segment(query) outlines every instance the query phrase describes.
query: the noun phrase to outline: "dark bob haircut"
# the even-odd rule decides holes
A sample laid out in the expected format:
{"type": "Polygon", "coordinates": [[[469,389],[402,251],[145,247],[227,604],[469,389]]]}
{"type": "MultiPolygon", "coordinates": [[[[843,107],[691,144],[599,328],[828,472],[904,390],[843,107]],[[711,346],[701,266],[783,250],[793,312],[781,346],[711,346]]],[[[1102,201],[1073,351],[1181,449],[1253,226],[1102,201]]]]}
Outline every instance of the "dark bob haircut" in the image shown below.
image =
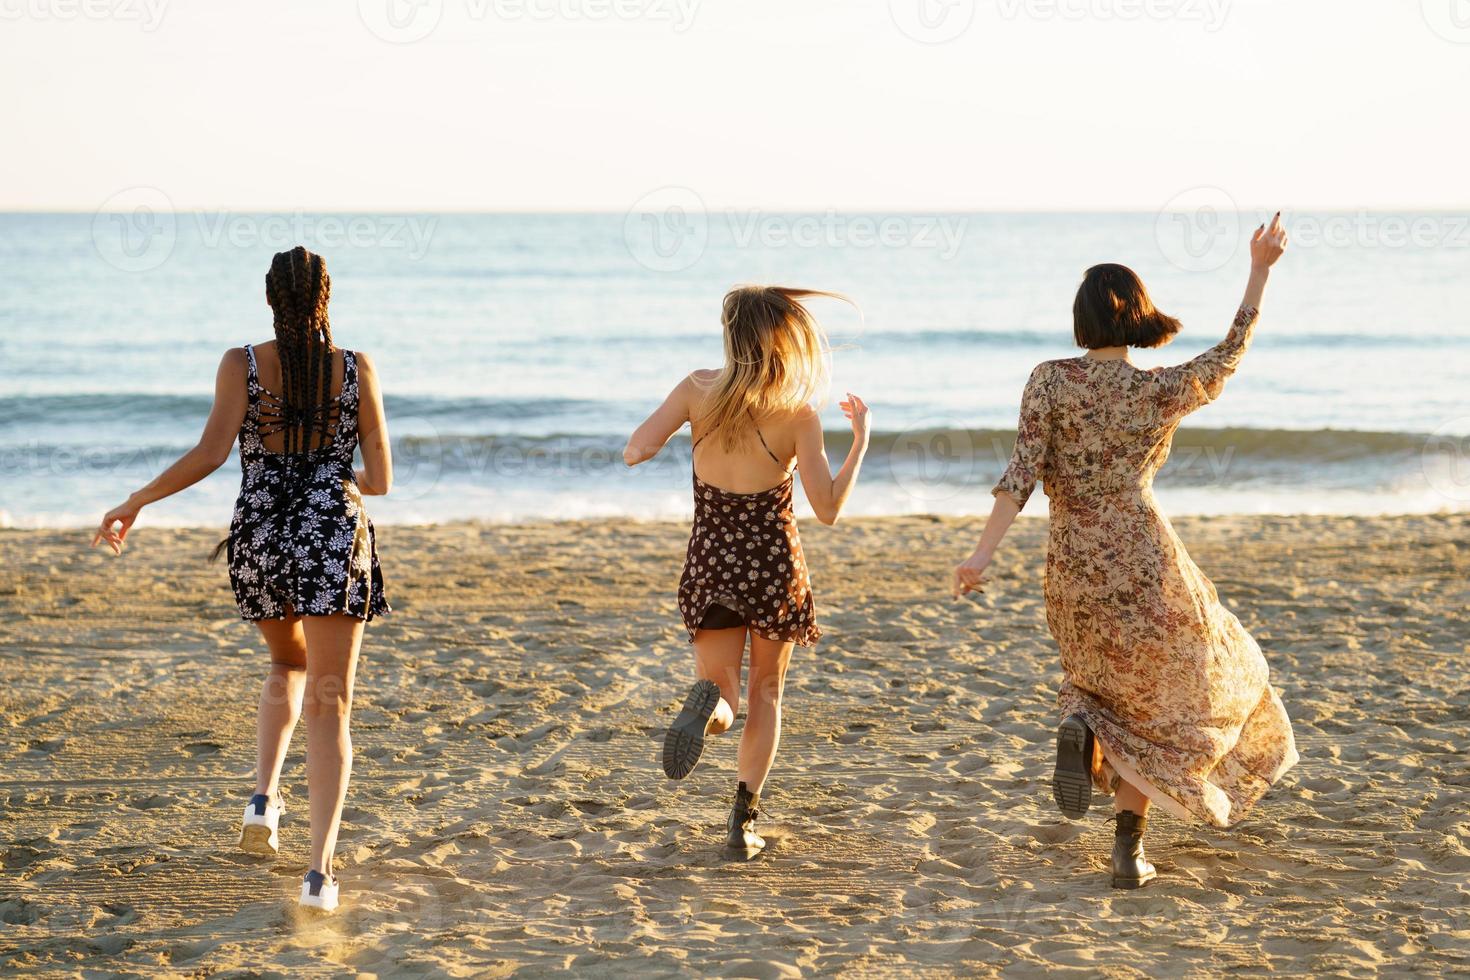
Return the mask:
{"type": "Polygon", "coordinates": [[[1094,266],[1087,270],[1074,300],[1074,335],[1077,346],[1089,349],[1123,346],[1146,348],[1159,347],[1169,342],[1181,329],[1180,321],[1157,310],[1139,277],[1124,265],[1108,263],[1094,266]]]}

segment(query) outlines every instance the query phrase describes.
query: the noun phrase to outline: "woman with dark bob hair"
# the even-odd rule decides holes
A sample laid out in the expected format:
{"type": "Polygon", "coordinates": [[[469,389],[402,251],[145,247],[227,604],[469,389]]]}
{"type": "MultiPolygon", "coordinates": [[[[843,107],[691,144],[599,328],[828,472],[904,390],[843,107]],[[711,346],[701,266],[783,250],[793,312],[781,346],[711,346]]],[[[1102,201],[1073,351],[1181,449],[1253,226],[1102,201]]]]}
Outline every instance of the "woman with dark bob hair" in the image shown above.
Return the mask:
{"type": "Polygon", "coordinates": [[[1152,478],[1167,458],[1174,432],[1184,417],[1219,396],[1249,346],[1269,271],[1288,243],[1278,214],[1251,237],[1252,265],[1245,298],[1224,341],[1182,365],[1143,371],[1128,361],[1129,347],[1158,347],[1176,336],[1181,324],[1156,309],[1138,276],[1122,265],[1097,265],[1087,271],[1074,303],[1074,334],[1085,355],[1039,364],[1025,387],[1014,455],[996,488],[994,507],[973,555],[955,569],[955,596],[980,588],[993,554],[1040,479],[1049,499],[1051,516],[1044,593],[1049,627],[1060,648],[1063,672],[1053,794],[1064,815],[1077,820],[1086,814],[1093,789],[1114,795],[1116,828],[1111,871],[1113,888],[1137,888],[1156,877],[1141,845],[1151,801],[1177,817],[1228,828],[1298,760],[1288,715],[1269,683],[1267,664],[1255,640],[1218,600],[1214,587],[1192,561],[1154,498],[1152,478]]]}

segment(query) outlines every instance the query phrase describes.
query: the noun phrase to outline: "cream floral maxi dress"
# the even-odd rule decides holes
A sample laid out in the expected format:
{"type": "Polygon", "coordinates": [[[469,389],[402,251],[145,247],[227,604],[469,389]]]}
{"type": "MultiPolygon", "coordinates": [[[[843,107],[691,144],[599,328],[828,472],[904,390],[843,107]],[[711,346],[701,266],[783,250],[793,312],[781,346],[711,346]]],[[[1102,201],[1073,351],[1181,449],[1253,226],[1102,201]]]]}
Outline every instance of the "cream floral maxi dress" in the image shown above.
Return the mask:
{"type": "Polygon", "coordinates": [[[1049,627],[1059,646],[1065,678],[1058,696],[1061,714],[1081,714],[1102,746],[1105,762],[1093,779],[1100,792],[1111,792],[1119,775],[1174,815],[1225,827],[1238,820],[1298,758],[1287,712],[1269,682],[1267,664],[1255,640],[1219,601],[1214,587],[1194,563],[1153,497],[1152,478],[1168,457],[1173,434],[1184,417],[1217,397],[1247,350],[1258,311],[1242,307],[1225,341],[1183,365],[1144,371],[1125,361],[1080,357],[1043,363],[1033,371],[1024,393],[1015,452],[994,493],[1008,492],[1023,506],[1040,479],[1050,502],[1051,517],[1044,592],[1049,627]]]}

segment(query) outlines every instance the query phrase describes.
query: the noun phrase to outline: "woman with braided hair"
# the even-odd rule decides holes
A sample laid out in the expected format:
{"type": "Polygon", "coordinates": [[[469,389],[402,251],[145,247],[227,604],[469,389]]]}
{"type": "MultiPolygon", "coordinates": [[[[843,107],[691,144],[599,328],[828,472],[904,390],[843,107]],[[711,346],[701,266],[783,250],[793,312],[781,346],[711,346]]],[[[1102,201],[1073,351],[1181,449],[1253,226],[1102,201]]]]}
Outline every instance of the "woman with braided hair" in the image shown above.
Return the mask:
{"type": "Polygon", "coordinates": [[[215,553],[227,548],[230,577],[242,618],[256,624],[272,654],[270,671],[259,701],[257,784],[244,816],[239,846],[250,852],[271,855],[278,852],[279,774],[296,720],[305,713],[311,838],[310,866],[299,897],[302,907],[330,911],[339,903],[332,861],[351,764],[349,721],[353,685],[364,622],[388,611],[372,526],[363,507],[362,496],[388,493],[392,472],[388,436],[376,374],[368,356],[334,346],[327,314],[331,283],[323,259],[300,246],[275,255],[266,278],[266,298],[274,314],[274,341],[227,350],[218,369],[214,404],[198,445],[104,517],[92,543],[105,542],[118,554],[142,507],[190,487],[224,464],[238,434],[243,475],[229,537],[215,553]],[[361,446],[364,467],[354,472],[354,451],[361,446]]]}

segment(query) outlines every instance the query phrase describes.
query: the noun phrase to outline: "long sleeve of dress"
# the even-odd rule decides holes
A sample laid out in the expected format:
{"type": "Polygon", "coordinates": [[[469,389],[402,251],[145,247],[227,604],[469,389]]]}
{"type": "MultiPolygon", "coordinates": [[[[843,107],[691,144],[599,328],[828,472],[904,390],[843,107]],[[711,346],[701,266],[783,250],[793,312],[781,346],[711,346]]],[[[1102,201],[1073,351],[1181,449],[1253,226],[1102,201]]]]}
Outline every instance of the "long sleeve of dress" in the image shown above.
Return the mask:
{"type": "Polygon", "coordinates": [[[1015,447],[1007,468],[992,491],[992,496],[1004,492],[1011,495],[1020,508],[1024,508],[1038,481],[1044,478],[1050,429],[1050,415],[1051,411],[1046,368],[1044,363],[1033,371],[1024,390],[1021,406],[1015,447]]]}
{"type": "Polygon", "coordinates": [[[1255,307],[1241,306],[1226,337],[1218,344],[1187,362],[1163,371],[1167,403],[1166,414],[1177,418],[1190,413],[1217,398],[1222,392],[1228,379],[1237,369],[1250,344],[1259,313],[1255,307]]]}

